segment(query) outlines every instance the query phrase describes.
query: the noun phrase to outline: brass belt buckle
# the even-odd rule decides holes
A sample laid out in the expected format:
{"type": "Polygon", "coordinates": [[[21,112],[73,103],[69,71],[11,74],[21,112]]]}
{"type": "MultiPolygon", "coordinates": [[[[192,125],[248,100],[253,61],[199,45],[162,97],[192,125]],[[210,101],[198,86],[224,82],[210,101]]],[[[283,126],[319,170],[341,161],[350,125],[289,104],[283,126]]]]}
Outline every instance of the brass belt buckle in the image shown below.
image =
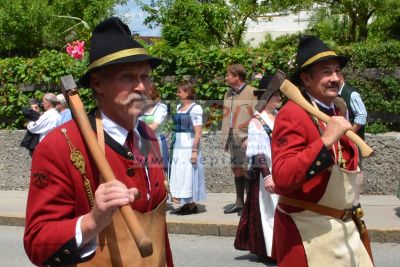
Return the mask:
{"type": "Polygon", "coordinates": [[[355,211],[354,212],[354,213],[356,217],[356,218],[361,219],[364,215],[364,213],[361,207],[356,207],[355,211]]]}

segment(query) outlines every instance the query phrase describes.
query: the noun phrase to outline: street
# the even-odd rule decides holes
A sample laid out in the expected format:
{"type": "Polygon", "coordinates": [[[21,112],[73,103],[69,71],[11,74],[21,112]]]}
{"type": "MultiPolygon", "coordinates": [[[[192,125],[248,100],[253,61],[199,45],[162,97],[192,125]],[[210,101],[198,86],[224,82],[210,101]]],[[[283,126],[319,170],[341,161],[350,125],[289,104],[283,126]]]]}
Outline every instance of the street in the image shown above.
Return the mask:
{"type": "MultiPolygon", "coordinates": [[[[226,266],[244,267],[245,266],[276,266],[257,262],[257,257],[244,251],[238,251],[233,248],[234,237],[199,236],[191,235],[177,235],[171,234],[169,236],[174,259],[175,266],[180,267],[226,266]]],[[[25,254],[22,243],[23,227],[5,226],[0,226],[0,258],[1,266],[23,267],[32,266],[25,254]]],[[[396,267],[400,261],[400,244],[388,243],[372,243],[372,247],[374,255],[375,267],[396,267]]]]}

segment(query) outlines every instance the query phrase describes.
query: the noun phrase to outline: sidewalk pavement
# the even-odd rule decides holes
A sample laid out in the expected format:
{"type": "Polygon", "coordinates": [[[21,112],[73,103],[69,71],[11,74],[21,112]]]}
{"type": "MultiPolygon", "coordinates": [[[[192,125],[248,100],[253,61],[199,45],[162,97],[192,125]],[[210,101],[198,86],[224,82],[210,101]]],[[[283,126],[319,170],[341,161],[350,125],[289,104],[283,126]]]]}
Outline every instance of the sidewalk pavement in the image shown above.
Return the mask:
{"type": "MultiPolygon", "coordinates": [[[[240,217],[236,214],[223,214],[225,208],[232,204],[235,199],[235,193],[208,193],[206,201],[198,203],[198,213],[190,215],[178,215],[174,214],[174,209],[178,209],[179,204],[168,203],[167,219],[168,229],[169,233],[178,234],[206,235],[217,236],[235,236],[237,227],[240,217]]],[[[371,241],[383,243],[400,243],[400,201],[395,195],[362,195],[360,199],[365,215],[364,219],[369,230],[371,241]]],[[[0,225],[24,226],[27,191],[0,191],[0,225]]]]}

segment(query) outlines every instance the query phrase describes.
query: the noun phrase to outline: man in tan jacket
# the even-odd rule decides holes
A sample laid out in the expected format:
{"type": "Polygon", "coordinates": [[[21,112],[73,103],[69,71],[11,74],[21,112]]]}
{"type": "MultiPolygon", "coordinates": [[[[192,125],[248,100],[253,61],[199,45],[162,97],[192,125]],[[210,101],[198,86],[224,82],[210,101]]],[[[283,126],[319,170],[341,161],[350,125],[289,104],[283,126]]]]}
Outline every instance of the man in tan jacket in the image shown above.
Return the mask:
{"type": "Polygon", "coordinates": [[[246,75],[246,71],[242,65],[238,64],[228,65],[227,69],[226,82],[230,88],[226,93],[224,97],[224,110],[221,133],[222,139],[222,145],[225,150],[230,152],[231,158],[231,168],[235,178],[236,198],[236,203],[231,207],[225,210],[224,213],[231,213],[240,212],[243,206],[244,200],[245,180],[247,165],[246,152],[248,126],[249,122],[253,115],[255,105],[257,101],[253,93],[255,88],[245,83],[246,75]]]}

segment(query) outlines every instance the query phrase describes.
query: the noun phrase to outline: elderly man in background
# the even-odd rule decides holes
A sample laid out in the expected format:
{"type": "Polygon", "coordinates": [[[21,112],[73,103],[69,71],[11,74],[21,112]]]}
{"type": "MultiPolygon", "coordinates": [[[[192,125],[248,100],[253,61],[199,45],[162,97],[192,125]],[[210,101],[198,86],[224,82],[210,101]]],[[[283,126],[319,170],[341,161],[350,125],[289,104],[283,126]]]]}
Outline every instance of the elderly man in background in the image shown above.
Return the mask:
{"type": "Polygon", "coordinates": [[[41,115],[37,121],[30,121],[27,126],[28,131],[34,134],[40,134],[39,142],[43,140],[43,139],[49,132],[55,128],[60,125],[60,115],[55,108],[58,102],[57,97],[52,93],[46,93],[43,97],[42,102],[43,108],[45,112],[41,115]]]}
{"type": "Polygon", "coordinates": [[[71,111],[70,110],[63,94],[58,94],[57,97],[58,102],[56,106],[56,108],[58,111],[60,115],[61,124],[62,124],[72,119],[71,111]]]}

